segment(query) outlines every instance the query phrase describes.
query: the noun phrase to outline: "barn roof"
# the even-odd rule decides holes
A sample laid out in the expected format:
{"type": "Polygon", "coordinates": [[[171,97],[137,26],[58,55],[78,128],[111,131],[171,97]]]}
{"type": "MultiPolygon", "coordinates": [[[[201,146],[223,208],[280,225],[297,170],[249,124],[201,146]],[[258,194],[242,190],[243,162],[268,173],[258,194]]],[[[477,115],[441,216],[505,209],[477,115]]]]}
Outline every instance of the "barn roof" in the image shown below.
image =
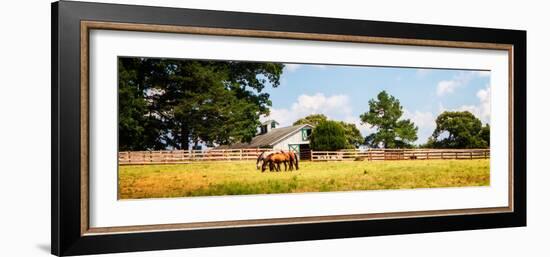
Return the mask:
{"type": "Polygon", "coordinates": [[[261,125],[271,125],[272,122],[275,122],[278,126],[279,123],[277,121],[273,120],[267,120],[263,122],[262,121],[261,125]]]}
{"type": "Polygon", "coordinates": [[[250,143],[240,143],[229,145],[222,145],[216,148],[218,149],[228,149],[251,148],[257,148],[261,147],[272,146],[271,147],[280,141],[292,135],[300,130],[305,127],[313,127],[308,124],[301,124],[303,125],[298,125],[286,127],[276,128],[272,129],[267,133],[257,136],[252,139],[250,143]]]}

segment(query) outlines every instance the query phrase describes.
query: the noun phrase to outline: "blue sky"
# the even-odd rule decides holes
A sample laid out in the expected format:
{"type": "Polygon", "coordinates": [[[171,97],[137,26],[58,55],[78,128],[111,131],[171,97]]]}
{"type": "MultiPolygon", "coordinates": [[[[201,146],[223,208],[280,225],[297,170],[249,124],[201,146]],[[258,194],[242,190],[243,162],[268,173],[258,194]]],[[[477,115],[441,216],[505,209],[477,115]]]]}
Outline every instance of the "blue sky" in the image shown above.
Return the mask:
{"type": "Polygon", "coordinates": [[[265,92],[268,92],[273,103],[270,117],[263,117],[263,120],[270,118],[277,120],[281,126],[291,125],[294,121],[309,114],[320,113],[327,115],[331,119],[344,121],[356,124],[365,137],[373,131],[368,124],[361,124],[359,115],[368,110],[368,101],[376,96],[380,91],[384,90],[399,99],[405,112],[403,118],[411,119],[419,128],[418,139],[415,143],[424,143],[434,130],[436,116],[445,110],[466,110],[470,111],[485,123],[490,123],[490,72],[483,71],[378,67],[324,65],[286,64],[281,80],[281,84],[278,88],[267,87],[265,92]]]}

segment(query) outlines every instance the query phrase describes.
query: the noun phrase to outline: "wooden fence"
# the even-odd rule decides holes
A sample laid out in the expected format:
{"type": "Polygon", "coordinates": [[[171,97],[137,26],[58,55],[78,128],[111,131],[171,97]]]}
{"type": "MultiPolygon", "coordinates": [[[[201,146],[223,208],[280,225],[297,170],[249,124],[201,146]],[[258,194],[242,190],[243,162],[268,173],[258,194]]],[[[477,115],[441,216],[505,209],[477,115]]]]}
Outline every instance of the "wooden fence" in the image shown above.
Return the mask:
{"type": "Polygon", "coordinates": [[[199,161],[225,161],[248,160],[255,160],[261,152],[269,149],[254,148],[252,149],[238,149],[208,150],[204,151],[198,150],[185,150],[163,151],[141,151],[119,152],[118,160],[120,165],[143,164],[165,164],[188,163],[199,161]]]}
{"type": "MultiPolygon", "coordinates": [[[[383,160],[435,160],[458,159],[486,159],[490,157],[490,149],[371,149],[363,151],[352,149],[351,150],[329,151],[309,151],[311,161],[326,161],[383,160]]],[[[119,152],[118,160],[120,165],[161,164],[167,164],[188,163],[200,161],[225,161],[256,160],[257,156],[263,151],[272,149],[252,148],[254,149],[238,149],[208,150],[204,151],[198,150],[151,151],[141,151],[119,152]]]]}
{"type": "Polygon", "coordinates": [[[459,159],[486,159],[490,157],[490,149],[371,149],[363,151],[352,149],[353,150],[329,151],[311,151],[311,161],[333,161],[374,160],[436,160],[459,159]]]}

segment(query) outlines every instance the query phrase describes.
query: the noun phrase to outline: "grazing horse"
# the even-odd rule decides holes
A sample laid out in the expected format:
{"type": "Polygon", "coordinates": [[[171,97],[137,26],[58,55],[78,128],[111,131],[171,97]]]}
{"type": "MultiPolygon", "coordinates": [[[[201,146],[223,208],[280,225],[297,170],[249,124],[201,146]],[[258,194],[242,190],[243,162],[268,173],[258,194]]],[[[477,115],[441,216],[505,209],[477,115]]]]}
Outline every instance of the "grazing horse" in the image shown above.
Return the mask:
{"type": "Polygon", "coordinates": [[[295,167],[297,171],[299,168],[297,155],[292,151],[284,152],[286,151],[278,151],[280,152],[275,152],[268,155],[263,159],[262,168],[262,172],[266,171],[265,170],[267,165],[269,165],[270,171],[281,171],[280,163],[283,163],[285,167],[285,171],[289,170],[292,171],[295,167]],[[287,165],[288,162],[288,167],[287,165]]]}
{"type": "Polygon", "coordinates": [[[299,160],[298,160],[299,158],[295,152],[293,151],[289,151],[288,153],[290,157],[291,169],[292,171],[292,166],[294,166],[297,171],[299,169],[299,165],[298,164],[299,160]]]}
{"type": "Polygon", "coordinates": [[[280,152],[276,152],[276,153],[269,154],[264,160],[263,164],[262,165],[262,171],[263,173],[266,169],[267,165],[269,165],[270,171],[281,171],[280,165],[282,162],[285,166],[285,171],[286,169],[288,160],[286,154],[280,152]]]}
{"type": "Polygon", "coordinates": [[[275,151],[270,151],[266,150],[266,151],[261,152],[257,159],[257,162],[256,165],[258,171],[263,164],[268,155],[275,153],[277,152],[275,151]]]}
{"type": "MultiPolygon", "coordinates": [[[[281,151],[282,154],[285,154],[286,158],[286,160],[288,163],[289,170],[292,171],[294,168],[295,167],[297,171],[298,169],[298,161],[297,156],[294,151],[290,151],[284,152],[286,151],[281,151]]],[[[285,163],[285,172],[286,170],[286,161],[285,163]]]]}

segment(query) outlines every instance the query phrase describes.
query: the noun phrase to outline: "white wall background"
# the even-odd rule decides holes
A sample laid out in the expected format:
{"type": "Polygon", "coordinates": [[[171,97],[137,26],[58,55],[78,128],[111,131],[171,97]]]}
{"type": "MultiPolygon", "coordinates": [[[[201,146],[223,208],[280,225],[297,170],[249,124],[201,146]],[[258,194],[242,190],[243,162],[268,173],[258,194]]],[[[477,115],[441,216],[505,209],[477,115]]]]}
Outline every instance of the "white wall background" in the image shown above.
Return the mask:
{"type": "MultiPolygon", "coordinates": [[[[508,256],[549,256],[550,202],[550,171],[546,165],[548,137],[548,98],[550,94],[550,80],[548,76],[550,53],[550,33],[546,25],[550,20],[545,1],[492,1],[464,0],[458,1],[416,0],[354,1],[350,0],[328,1],[304,1],[289,0],[267,1],[247,1],[243,0],[221,1],[191,0],[187,1],[105,0],[109,2],[149,4],[209,9],[378,20],[519,29],[528,30],[528,228],[501,229],[331,240],[238,246],[121,254],[116,256],[279,256],[366,256],[508,256]]],[[[0,168],[0,256],[45,256],[49,255],[50,217],[50,8],[50,0],[6,1],[0,10],[0,160],[2,164],[0,168]]]]}

